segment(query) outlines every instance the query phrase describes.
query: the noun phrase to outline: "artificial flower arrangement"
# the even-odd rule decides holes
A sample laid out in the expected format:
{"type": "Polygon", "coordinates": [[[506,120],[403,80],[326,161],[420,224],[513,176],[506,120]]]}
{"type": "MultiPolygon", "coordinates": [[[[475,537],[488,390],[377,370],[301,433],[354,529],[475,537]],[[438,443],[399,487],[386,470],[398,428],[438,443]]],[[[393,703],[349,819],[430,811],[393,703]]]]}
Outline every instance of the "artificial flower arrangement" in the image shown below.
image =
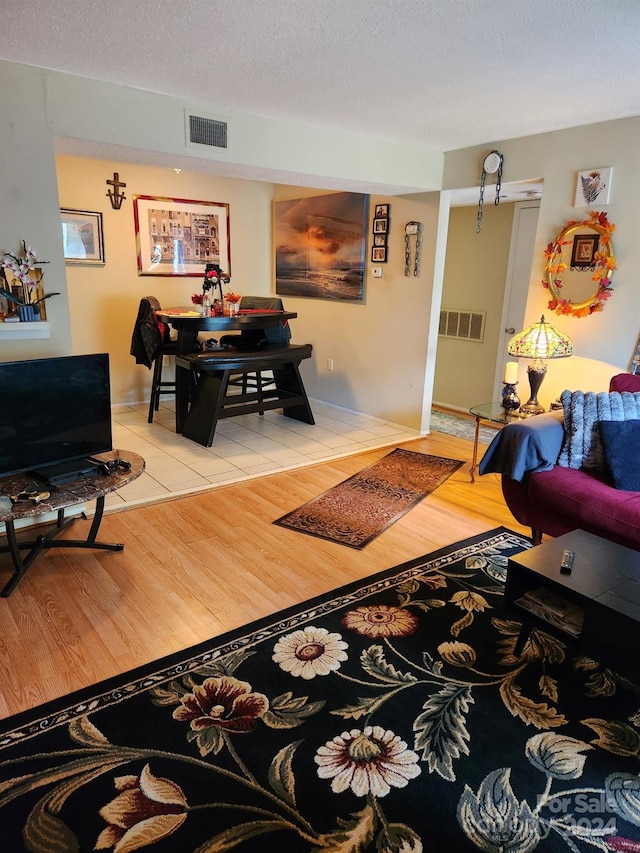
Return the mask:
{"type": "Polygon", "coordinates": [[[16,255],[4,251],[0,265],[4,278],[9,286],[6,270],[11,273],[14,281],[19,280],[22,293],[22,300],[9,290],[0,286],[0,294],[9,301],[19,306],[31,306],[37,314],[41,311],[38,304],[51,297],[60,294],[57,292],[51,293],[36,298],[39,286],[43,278],[43,273],[40,266],[49,262],[38,260],[35,252],[23,240],[20,253],[16,255]]]}
{"type": "Polygon", "coordinates": [[[202,287],[202,293],[194,293],[191,297],[192,304],[202,305],[205,293],[212,289],[219,289],[220,299],[228,302],[235,303],[241,299],[241,296],[230,291],[224,295],[222,288],[223,283],[228,285],[230,281],[230,276],[222,271],[219,265],[215,264],[207,264],[202,287]]]}
{"type": "Polygon", "coordinates": [[[547,280],[542,281],[543,287],[550,290],[553,297],[548,303],[548,308],[558,315],[571,315],[577,317],[584,317],[603,310],[604,304],[612,294],[611,280],[613,271],[617,269],[611,238],[616,226],[609,222],[606,212],[591,211],[590,219],[579,222],[570,219],[563,230],[555,241],[549,243],[545,251],[547,280]],[[601,248],[594,253],[592,261],[594,268],[592,279],[597,285],[595,294],[584,302],[575,304],[570,300],[562,298],[559,292],[562,287],[562,281],[558,277],[567,269],[567,264],[562,261],[562,247],[571,244],[572,240],[562,240],[567,233],[581,227],[588,227],[598,232],[601,248]]]}

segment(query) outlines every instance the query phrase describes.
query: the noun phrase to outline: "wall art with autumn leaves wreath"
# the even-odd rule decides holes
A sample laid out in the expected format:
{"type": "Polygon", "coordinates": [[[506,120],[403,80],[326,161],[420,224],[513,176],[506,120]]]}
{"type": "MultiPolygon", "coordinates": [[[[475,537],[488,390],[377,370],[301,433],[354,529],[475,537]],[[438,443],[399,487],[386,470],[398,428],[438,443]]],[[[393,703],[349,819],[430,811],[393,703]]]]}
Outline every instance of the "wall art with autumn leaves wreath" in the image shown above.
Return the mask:
{"type": "Polygon", "coordinates": [[[612,294],[612,279],[616,264],[612,238],[616,226],[608,221],[606,212],[592,211],[589,219],[578,222],[570,219],[554,240],[545,249],[545,278],[542,283],[552,296],[547,308],[559,315],[583,317],[602,311],[605,303],[612,294]]]}

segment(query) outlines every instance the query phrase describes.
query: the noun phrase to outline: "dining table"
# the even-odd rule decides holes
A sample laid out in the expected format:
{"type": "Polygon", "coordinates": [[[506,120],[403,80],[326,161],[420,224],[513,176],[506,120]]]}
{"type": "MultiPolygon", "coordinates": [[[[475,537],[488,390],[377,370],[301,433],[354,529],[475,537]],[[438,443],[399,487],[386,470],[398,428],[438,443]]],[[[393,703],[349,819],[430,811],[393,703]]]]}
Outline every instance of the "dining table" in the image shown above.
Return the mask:
{"type": "MultiPolygon", "coordinates": [[[[222,314],[203,315],[198,311],[186,308],[171,308],[159,311],[156,315],[157,320],[172,327],[177,333],[177,355],[183,355],[194,352],[199,334],[203,332],[223,332],[249,330],[261,330],[276,326],[297,317],[297,312],[271,309],[242,309],[233,316],[222,314]]],[[[176,433],[182,434],[189,407],[191,379],[190,371],[177,365],[176,370],[176,433]]]]}

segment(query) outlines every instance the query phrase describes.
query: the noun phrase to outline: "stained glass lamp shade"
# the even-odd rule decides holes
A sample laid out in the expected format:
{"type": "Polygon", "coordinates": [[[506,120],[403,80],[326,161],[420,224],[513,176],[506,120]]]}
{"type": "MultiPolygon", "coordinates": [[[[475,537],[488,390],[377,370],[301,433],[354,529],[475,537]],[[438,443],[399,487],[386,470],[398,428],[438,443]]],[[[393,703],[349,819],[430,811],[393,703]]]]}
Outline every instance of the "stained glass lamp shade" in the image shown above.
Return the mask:
{"type": "Polygon", "coordinates": [[[569,357],[573,352],[573,345],[570,338],[545,321],[542,315],[540,322],[533,324],[523,331],[515,335],[509,342],[507,347],[509,355],[534,360],[528,367],[528,376],[530,387],[530,399],[519,409],[522,414],[537,414],[543,412],[544,408],[538,403],[537,395],[547,370],[545,360],[569,357]]]}

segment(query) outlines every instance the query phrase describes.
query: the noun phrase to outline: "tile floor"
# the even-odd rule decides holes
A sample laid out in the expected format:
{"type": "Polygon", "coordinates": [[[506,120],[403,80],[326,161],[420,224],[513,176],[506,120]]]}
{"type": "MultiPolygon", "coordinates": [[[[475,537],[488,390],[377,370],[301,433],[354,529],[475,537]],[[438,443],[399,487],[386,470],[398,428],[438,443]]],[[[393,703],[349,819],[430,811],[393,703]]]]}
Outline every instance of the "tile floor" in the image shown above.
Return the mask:
{"type": "Polygon", "coordinates": [[[212,447],[206,448],[174,432],[175,415],[171,403],[162,403],[151,424],[147,423],[148,405],[115,406],[112,413],[113,427],[113,447],[136,452],[146,460],[146,470],[138,479],[106,497],[106,508],[112,510],[192,493],[266,474],[298,467],[418,438],[419,432],[325,403],[310,400],[316,424],[310,425],[286,417],[279,411],[238,416],[219,422],[212,447]]]}

